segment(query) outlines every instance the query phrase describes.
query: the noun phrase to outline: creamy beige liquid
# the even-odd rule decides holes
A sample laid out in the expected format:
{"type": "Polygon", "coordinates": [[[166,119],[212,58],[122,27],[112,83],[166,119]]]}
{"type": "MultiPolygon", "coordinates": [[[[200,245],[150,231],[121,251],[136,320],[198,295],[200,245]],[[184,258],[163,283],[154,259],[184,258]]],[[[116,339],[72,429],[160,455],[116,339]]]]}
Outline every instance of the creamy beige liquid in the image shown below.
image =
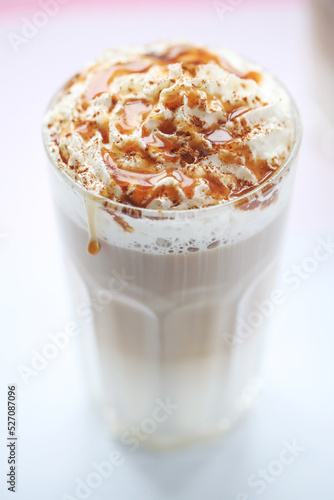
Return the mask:
{"type": "Polygon", "coordinates": [[[90,328],[90,337],[84,337],[89,344],[85,351],[97,357],[97,392],[101,389],[104,411],[114,429],[120,435],[153,414],[156,397],[163,400],[167,397],[180,407],[144,442],[156,446],[168,446],[221,432],[227,429],[249,403],[255,393],[266,320],[257,328],[250,327],[245,333],[245,327],[240,326],[240,317],[247,323],[248,315],[255,310],[254,302],[267,299],[272,291],[275,265],[279,250],[285,211],[255,236],[228,246],[211,245],[210,249],[179,254],[160,255],[122,248],[103,242],[97,255],[91,256],[87,251],[88,233],[74,223],[63,211],[59,210],[67,253],[78,272],[73,274],[77,314],[86,329],[90,328]],[[87,297],[97,297],[100,291],[109,289],[113,270],[129,278],[127,283],[117,283],[118,290],[106,306],[100,305],[92,323],[87,326],[87,307],[79,307],[87,302],[87,297]],[[238,342],[233,346],[231,336],[238,342]]]}

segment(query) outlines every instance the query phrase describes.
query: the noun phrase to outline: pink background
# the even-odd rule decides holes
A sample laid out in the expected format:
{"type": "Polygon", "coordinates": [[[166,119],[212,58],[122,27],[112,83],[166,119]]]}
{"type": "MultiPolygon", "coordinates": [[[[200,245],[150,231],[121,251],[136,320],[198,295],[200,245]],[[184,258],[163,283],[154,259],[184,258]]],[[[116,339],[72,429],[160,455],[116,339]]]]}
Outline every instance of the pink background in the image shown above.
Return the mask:
{"type": "MultiPolygon", "coordinates": [[[[93,8],[102,6],[112,9],[122,9],[127,6],[133,8],[139,8],[148,7],[155,10],[162,10],[167,7],[168,9],[172,6],[177,9],[184,8],[194,9],[194,7],[199,8],[205,8],[214,2],[202,0],[169,0],[164,2],[160,2],[156,0],[124,0],[121,2],[117,0],[63,0],[63,3],[73,7],[84,7],[93,8]]],[[[3,13],[16,13],[20,12],[25,13],[40,8],[38,0],[0,0],[0,11],[3,13]]],[[[249,6],[256,6],[269,7],[273,6],[277,7],[304,3],[306,0],[240,0],[240,2],[234,1],[237,8],[249,6]]],[[[231,5],[233,5],[233,0],[231,0],[231,5]]],[[[221,2],[225,4],[224,0],[221,2]]]]}

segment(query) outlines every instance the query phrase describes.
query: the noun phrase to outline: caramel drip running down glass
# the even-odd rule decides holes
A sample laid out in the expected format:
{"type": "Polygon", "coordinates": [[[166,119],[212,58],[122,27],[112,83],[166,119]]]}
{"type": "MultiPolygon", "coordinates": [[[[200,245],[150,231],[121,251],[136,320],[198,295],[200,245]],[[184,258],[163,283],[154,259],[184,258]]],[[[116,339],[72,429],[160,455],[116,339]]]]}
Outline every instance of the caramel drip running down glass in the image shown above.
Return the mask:
{"type": "Polygon", "coordinates": [[[74,77],[59,91],[48,108],[43,127],[43,139],[51,165],[52,184],[63,236],[76,317],[82,332],[81,338],[92,392],[114,434],[126,444],[147,446],[163,449],[213,438],[224,433],[253,402],[260,386],[260,361],[267,329],[268,303],[272,301],[275,274],[301,137],[301,126],[296,106],[287,91],[265,70],[229,51],[215,51],[187,44],[157,43],[142,47],[109,50],[74,77]]]}

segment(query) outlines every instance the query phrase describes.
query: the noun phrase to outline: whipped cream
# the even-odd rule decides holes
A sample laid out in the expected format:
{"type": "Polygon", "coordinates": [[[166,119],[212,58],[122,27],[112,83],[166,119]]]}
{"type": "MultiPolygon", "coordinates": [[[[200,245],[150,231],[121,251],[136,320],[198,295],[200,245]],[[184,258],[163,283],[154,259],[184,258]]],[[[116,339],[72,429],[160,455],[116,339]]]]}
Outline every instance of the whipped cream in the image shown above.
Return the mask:
{"type": "Polygon", "coordinates": [[[212,51],[208,49],[183,43],[174,44],[158,43],[139,47],[108,50],[68,82],[45,117],[44,136],[53,161],[79,184],[107,198],[129,205],[154,209],[189,209],[219,204],[237,198],[267,180],[285,162],[294,141],[293,116],[289,98],[283,89],[267,72],[227,50],[212,51]]]}

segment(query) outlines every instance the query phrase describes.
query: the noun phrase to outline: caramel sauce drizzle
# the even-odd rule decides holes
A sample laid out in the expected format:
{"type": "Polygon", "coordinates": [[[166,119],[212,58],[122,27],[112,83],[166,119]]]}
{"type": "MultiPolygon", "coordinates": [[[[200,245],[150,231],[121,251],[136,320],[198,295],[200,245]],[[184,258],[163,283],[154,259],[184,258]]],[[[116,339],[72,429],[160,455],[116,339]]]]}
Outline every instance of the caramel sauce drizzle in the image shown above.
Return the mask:
{"type": "MultiPolygon", "coordinates": [[[[154,199],[161,196],[166,196],[176,204],[180,198],[178,186],[187,198],[192,198],[199,180],[189,167],[186,174],[178,167],[186,162],[188,166],[209,154],[203,144],[194,142],[191,134],[186,131],[178,131],[172,119],[164,122],[153,133],[142,126],[142,137],[146,145],[146,150],[142,151],[135,143],[129,143],[119,149],[115,146],[110,149],[102,148],[102,156],[111,177],[124,192],[124,203],[144,208],[154,199]],[[120,166],[124,155],[134,156],[139,167],[130,170],[120,166]],[[149,155],[153,150],[158,156],[162,153],[164,161],[169,164],[162,169],[157,169],[157,161],[149,155]],[[158,182],[171,176],[177,182],[177,186],[157,186],[158,182]]],[[[105,92],[109,92],[111,83],[119,76],[147,72],[155,63],[164,66],[175,63],[181,63],[184,69],[195,75],[197,66],[201,64],[215,63],[225,70],[243,79],[251,79],[258,83],[261,81],[261,74],[254,71],[242,74],[221,57],[201,48],[180,45],[171,47],[164,54],[148,53],[144,54],[141,59],[125,63],[121,63],[105,69],[95,67],[95,73],[84,95],[83,108],[87,108],[91,100],[105,92]]],[[[243,158],[260,183],[272,174],[265,160],[255,160],[249,147],[240,143],[226,128],[224,123],[219,123],[208,129],[199,131],[209,141],[214,151],[219,153],[222,161],[228,164],[241,163],[243,158]]],[[[141,125],[150,112],[153,106],[148,100],[132,98],[125,102],[119,114],[118,121],[115,125],[122,134],[130,134],[141,125]]],[[[236,180],[237,186],[233,189],[228,187],[217,177],[210,173],[206,173],[200,176],[209,186],[212,196],[218,199],[237,197],[255,187],[240,180],[236,180]]],[[[75,129],[85,141],[90,140],[99,130],[104,144],[109,144],[109,123],[107,119],[102,125],[95,122],[78,122],[74,124],[75,129]]],[[[93,209],[87,204],[87,214],[90,237],[88,252],[92,255],[99,253],[100,246],[95,234],[95,225],[93,209]]],[[[229,121],[234,120],[250,110],[243,102],[237,103],[223,103],[229,121]]],[[[164,106],[173,111],[183,104],[183,95],[175,94],[167,97],[164,106]]],[[[201,95],[195,90],[191,90],[187,95],[188,107],[193,108],[200,105],[201,95]]],[[[65,87],[65,92],[69,91],[70,87],[83,77],[78,73],[65,87]]],[[[120,219],[114,219],[119,225],[124,224],[120,219]]],[[[123,229],[127,231],[132,230],[130,226],[123,229]]],[[[193,125],[201,127],[200,119],[198,123],[193,125]]]]}
{"type": "Polygon", "coordinates": [[[95,122],[78,122],[75,127],[75,131],[79,133],[85,141],[89,141],[95,134],[96,130],[100,132],[102,136],[102,143],[109,143],[109,119],[103,125],[99,125],[95,122]]]}
{"type": "Polygon", "coordinates": [[[179,195],[174,186],[162,186],[156,190],[155,189],[159,181],[168,177],[172,177],[175,179],[187,198],[191,198],[197,183],[196,179],[190,177],[179,170],[172,167],[158,172],[154,171],[155,163],[152,159],[148,160],[142,159],[142,164],[135,170],[122,169],[107,149],[102,148],[102,156],[111,176],[118,185],[126,192],[133,186],[136,187],[129,196],[129,201],[132,205],[146,207],[150,202],[154,192],[154,197],[160,196],[156,193],[172,195],[171,199],[176,198],[175,201],[178,201],[179,195]],[[143,173],[144,169],[146,173],[143,173]]]}
{"type": "Polygon", "coordinates": [[[145,100],[141,99],[130,99],[125,102],[119,121],[116,126],[121,133],[129,134],[139,126],[147,116],[152,108],[151,104],[145,100]]]}
{"type": "Polygon", "coordinates": [[[162,54],[148,53],[147,56],[157,60],[162,64],[167,64],[180,63],[196,65],[203,64],[207,64],[211,62],[215,63],[225,70],[243,79],[252,79],[258,83],[261,81],[261,74],[252,70],[246,74],[243,74],[231,66],[225,59],[220,56],[216,55],[205,49],[196,47],[190,47],[183,45],[170,47],[168,51],[162,54]]]}
{"type": "MultiPolygon", "coordinates": [[[[190,47],[183,45],[170,47],[164,54],[147,53],[143,57],[143,59],[116,65],[102,70],[98,68],[94,77],[85,94],[85,101],[88,103],[96,96],[104,92],[108,92],[110,85],[115,78],[126,74],[147,72],[153,64],[158,64],[166,66],[175,63],[182,63],[186,65],[195,65],[206,64],[211,62],[215,63],[228,72],[234,74],[242,79],[252,79],[258,83],[261,81],[261,74],[257,72],[253,71],[243,74],[231,66],[226,60],[221,57],[216,55],[205,49],[194,47],[190,47]]],[[[77,74],[73,79],[72,83],[69,82],[65,88],[67,91],[76,80],[80,77],[77,74]]]]}
{"type": "Polygon", "coordinates": [[[207,139],[212,143],[217,144],[223,144],[229,141],[233,140],[233,138],[229,132],[223,127],[219,127],[211,129],[204,134],[207,139]]]}
{"type": "Polygon", "coordinates": [[[158,131],[149,133],[143,126],[143,140],[148,147],[149,150],[152,149],[156,151],[161,151],[165,160],[172,163],[179,161],[179,150],[181,146],[179,142],[173,137],[167,137],[158,131]]]}
{"type": "Polygon", "coordinates": [[[109,86],[116,77],[128,74],[137,73],[143,73],[147,71],[152,65],[152,61],[146,60],[139,60],[135,61],[122,64],[118,64],[103,70],[97,69],[96,73],[91,83],[88,87],[85,94],[85,101],[90,102],[94,98],[99,95],[109,90],[109,86]]]}
{"type": "Polygon", "coordinates": [[[97,255],[100,249],[100,245],[96,235],[96,224],[95,220],[96,212],[96,205],[94,201],[86,197],[85,201],[87,218],[89,238],[89,241],[87,249],[89,254],[93,256],[97,255]]]}
{"type": "Polygon", "coordinates": [[[134,228],[129,224],[125,221],[125,219],[120,216],[116,214],[113,216],[115,222],[122,227],[122,228],[125,232],[132,233],[134,230],[134,228]]]}
{"type": "Polygon", "coordinates": [[[90,255],[94,256],[95,254],[96,256],[100,249],[100,247],[99,242],[96,240],[90,240],[87,248],[90,255]]]}

